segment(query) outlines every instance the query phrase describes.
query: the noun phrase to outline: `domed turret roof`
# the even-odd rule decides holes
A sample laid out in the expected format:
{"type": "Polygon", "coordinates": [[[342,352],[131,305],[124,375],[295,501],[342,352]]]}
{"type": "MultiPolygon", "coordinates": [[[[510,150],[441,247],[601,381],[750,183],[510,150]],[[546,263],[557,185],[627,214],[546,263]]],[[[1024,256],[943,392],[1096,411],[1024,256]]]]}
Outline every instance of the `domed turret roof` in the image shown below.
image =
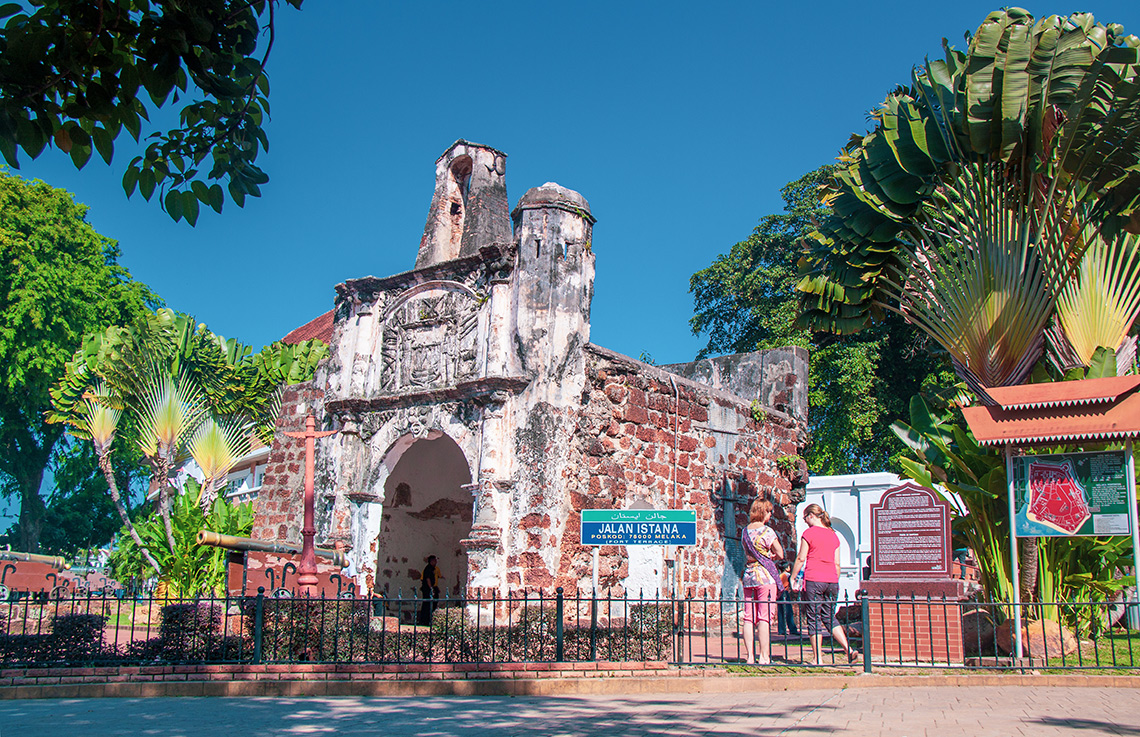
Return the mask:
{"type": "Polygon", "coordinates": [[[553,208],[560,209],[580,215],[592,223],[597,222],[591,212],[587,200],[579,193],[553,182],[548,182],[540,186],[532,188],[523,195],[512,212],[512,218],[517,219],[524,210],[547,208],[553,208]]]}

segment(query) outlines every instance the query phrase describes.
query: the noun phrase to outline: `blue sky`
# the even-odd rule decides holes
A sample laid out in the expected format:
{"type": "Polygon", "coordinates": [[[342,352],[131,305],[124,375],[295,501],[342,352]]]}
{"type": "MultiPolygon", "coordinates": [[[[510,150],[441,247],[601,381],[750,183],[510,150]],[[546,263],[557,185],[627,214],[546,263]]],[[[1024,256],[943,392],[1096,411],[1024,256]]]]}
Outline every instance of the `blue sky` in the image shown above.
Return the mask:
{"type": "MultiPolygon", "coordinates": [[[[458,137],[507,151],[507,186],[512,205],[529,188],[552,180],[583,193],[597,218],[593,244],[597,260],[592,341],[634,357],[645,351],[660,363],[690,360],[703,344],[687,327],[693,310],[688,278],[749,234],[761,216],[780,209],[779,187],[834,157],[851,133],[867,129],[867,113],[927,55],[940,55],[942,37],[963,48],[963,33],[976,28],[996,3],[602,3],[381,3],[374,0],[306,0],[303,11],[282,8],[271,64],[271,151],[259,160],[272,180],[243,210],[228,203],[221,216],[205,209],[196,228],[173,222],[152,202],[125,198],[118,181],[131,152],[123,140],[113,169],[96,157],[79,173],[59,151],[49,150],[17,172],[67,189],[90,207],[89,222],[122,246],[122,262],[178,310],[192,313],[218,333],[260,346],[332,307],[334,284],[350,278],[397,273],[412,268],[432,195],[435,159],[458,137]]],[[[1140,34],[1140,4],[1131,1],[1029,6],[1037,16],[1083,10],[1140,34]]]]}

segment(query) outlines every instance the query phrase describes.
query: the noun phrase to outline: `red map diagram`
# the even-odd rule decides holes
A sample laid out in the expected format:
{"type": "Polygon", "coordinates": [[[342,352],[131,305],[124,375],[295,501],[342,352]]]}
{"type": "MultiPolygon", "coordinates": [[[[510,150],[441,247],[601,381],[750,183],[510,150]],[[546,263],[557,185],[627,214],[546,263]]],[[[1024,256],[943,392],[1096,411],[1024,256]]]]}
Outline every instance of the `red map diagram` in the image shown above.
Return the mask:
{"type": "Polygon", "coordinates": [[[1027,512],[1028,519],[1051,527],[1069,535],[1075,534],[1091,515],[1085,499],[1084,489],[1075,479],[1071,463],[1067,462],[1061,464],[1041,463],[1029,463],[1029,506],[1027,512]]]}

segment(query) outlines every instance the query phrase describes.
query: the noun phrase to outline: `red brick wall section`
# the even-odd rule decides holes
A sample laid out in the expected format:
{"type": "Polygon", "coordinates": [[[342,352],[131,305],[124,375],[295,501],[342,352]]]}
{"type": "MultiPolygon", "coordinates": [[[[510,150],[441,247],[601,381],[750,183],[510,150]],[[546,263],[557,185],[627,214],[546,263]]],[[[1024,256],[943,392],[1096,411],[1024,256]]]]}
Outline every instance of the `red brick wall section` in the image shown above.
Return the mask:
{"type": "Polygon", "coordinates": [[[282,410],[268,460],[268,466],[260,492],[254,502],[255,521],[251,537],[258,540],[301,543],[300,529],[303,521],[303,498],[305,453],[303,442],[282,435],[283,431],[303,431],[307,414],[312,410],[320,422],[323,415],[324,391],[308,382],[287,387],[283,397],[282,410]]]}
{"type": "MultiPolygon", "coordinates": [[[[685,550],[683,564],[685,592],[700,596],[718,596],[725,560],[723,505],[711,496],[721,486],[725,472],[742,476],[753,494],[770,494],[779,505],[772,522],[786,548],[794,549],[795,503],[791,500],[792,483],[777,470],[776,458],[801,452],[796,423],[779,413],[770,413],[757,424],[748,405],[678,380],[679,402],[666,373],[655,369],[642,371],[592,356],[587,365],[587,387],[574,441],[579,470],[577,478],[568,480],[570,511],[561,543],[562,555],[557,584],[573,590],[579,581],[592,575],[592,548],[579,545],[581,508],[626,508],[638,497],[657,508],[680,508],[697,510],[697,538],[706,542],[685,550]],[[715,403],[737,415],[743,428],[735,437],[726,458],[715,454],[718,437],[708,428],[709,408],[715,403]],[[676,499],[674,495],[674,432],[676,427],[676,499]]],[[[600,549],[599,587],[618,597],[625,593],[618,582],[628,571],[624,548],[605,546],[600,549]]],[[[747,523],[747,503],[737,505],[737,527],[747,523]]]]}
{"type": "Polygon", "coordinates": [[[661,677],[714,677],[727,675],[724,671],[672,666],[663,661],[631,662],[601,661],[565,663],[438,664],[305,664],[260,665],[242,664],[16,669],[0,669],[0,698],[79,698],[109,696],[298,695],[331,695],[374,692],[378,695],[421,692],[425,681],[452,683],[456,693],[464,691],[464,682],[497,682],[504,685],[503,692],[513,692],[512,681],[525,691],[529,687],[523,681],[558,679],[599,679],[661,677]]]}
{"type": "Polygon", "coordinates": [[[957,602],[928,602],[923,599],[900,598],[896,601],[873,601],[869,603],[870,652],[874,662],[899,663],[962,663],[964,659],[961,611],[957,602]]]}

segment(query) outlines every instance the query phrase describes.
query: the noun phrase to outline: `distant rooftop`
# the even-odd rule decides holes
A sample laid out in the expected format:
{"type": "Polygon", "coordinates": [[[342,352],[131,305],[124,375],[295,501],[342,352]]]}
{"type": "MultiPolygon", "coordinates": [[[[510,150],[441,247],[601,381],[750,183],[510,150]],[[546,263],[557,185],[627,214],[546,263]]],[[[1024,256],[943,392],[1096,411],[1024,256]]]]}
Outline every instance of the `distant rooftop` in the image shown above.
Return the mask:
{"type": "Polygon", "coordinates": [[[334,320],[334,310],[329,311],[294,329],[282,338],[282,342],[289,344],[297,344],[310,339],[319,339],[327,343],[331,342],[334,320]]]}

